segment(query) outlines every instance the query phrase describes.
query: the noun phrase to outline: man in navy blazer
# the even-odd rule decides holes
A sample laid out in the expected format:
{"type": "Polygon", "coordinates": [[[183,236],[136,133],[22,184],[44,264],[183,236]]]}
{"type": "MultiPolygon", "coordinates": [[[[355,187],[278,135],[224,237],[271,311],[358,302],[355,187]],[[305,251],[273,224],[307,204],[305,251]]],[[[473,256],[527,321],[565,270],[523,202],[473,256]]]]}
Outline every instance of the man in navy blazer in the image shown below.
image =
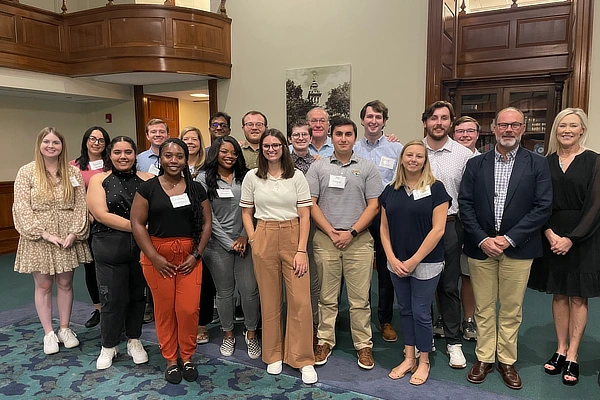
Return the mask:
{"type": "Polygon", "coordinates": [[[522,319],[522,303],[528,280],[532,259],[542,255],[542,246],[540,230],[551,214],[552,190],[548,164],[545,158],[519,146],[525,127],[523,112],[514,108],[507,108],[500,111],[494,120],[493,129],[497,142],[495,149],[468,161],[461,185],[459,196],[460,217],[465,229],[464,252],[468,259],[476,305],[475,319],[478,330],[476,354],[478,360],[468,374],[467,379],[473,383],[482,383],[491,371],[497,357],[499,370],[505,384],[511,389],[520,389],[523,383],[513,365],[517,360],[517,344],[518,332],[522,319]],[[498,301],[500,306],[497,312],[498,301]]]}

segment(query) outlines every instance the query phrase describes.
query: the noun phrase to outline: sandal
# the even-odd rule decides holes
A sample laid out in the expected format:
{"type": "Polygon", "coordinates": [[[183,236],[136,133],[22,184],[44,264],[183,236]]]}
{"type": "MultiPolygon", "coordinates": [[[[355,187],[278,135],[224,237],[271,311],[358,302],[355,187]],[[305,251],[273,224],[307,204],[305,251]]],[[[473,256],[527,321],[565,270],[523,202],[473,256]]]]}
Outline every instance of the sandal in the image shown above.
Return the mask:
{"type": "Polygon", "coordinates": [[[579,364],[574,361],[566,361],[564,368],[563,375],[563,384],[569,386],[573,386],[577,384],[579,380],[579,364]],[[576,379],[570,380],[564,379],[568,376],[576,379]]]}
{"type": "Polygon", "coordinates": [[[399,371],[399,368],[402,364],[399,365],[391,370],[391,371],[388,375],[391,379],[395,380],[403,378],[407,373],[413,373],[416,371],[417,367],[416,358],[405,358],[405,360],[413,360],[414,362],[413,366],[403,371],[399,371]]]}
{"type": "Polygon", "coordinates": [[[566,356],[558,353],[554,353],[554,355],[546,362],[544,366],[544,370],[547,374],[552,375],[557,375],[561,373],[563,369],[566,360],[566,356]],[[554,367],[551,370],[548,366],[554,367]]]}
{"type": "Polygon", "coordinates": [[[411,384],[417,386],[423,385],[427,380],[429,375],[430,368],[430,364],[429,360],[423,360],[419,361],[427,364],[427,375],[423,377],[424,376],[415,375],[414,372],[409,382],[411,384]]]}
{"type": "Polygon", "coordinates": [[[196,341],[197,344],[204,344],[209,342],[209,334],[207,328],[204,326],[198,326],[196,341]]]}

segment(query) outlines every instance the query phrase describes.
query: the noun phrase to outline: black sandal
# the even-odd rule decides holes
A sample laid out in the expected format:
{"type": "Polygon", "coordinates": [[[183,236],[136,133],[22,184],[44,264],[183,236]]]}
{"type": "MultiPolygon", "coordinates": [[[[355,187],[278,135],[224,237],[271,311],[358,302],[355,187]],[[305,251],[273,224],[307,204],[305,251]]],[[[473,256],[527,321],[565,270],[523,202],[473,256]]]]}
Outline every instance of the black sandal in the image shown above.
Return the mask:
{"type": "Polygon", "coordinates": [[[577,384],[579,380],[579,364],[574,361],[566,361],[563,373],[563,384],[569,386],[573,386],[577,384]],[[574,378],[574,380],[568,380],[564,378],[567,376],[574,378]]]}
{"type": "Polygon", "coordinates": [[[544,366],[544,370],[547,374],[552,375],[556,375],[560,374],[563,370],[564,365],[566,361],[566,356],[558,353],[554,353],[554,355],[546,362],[544,366]],[[547,369],[546,364],[554,367],[554,369],[547,369]]]}

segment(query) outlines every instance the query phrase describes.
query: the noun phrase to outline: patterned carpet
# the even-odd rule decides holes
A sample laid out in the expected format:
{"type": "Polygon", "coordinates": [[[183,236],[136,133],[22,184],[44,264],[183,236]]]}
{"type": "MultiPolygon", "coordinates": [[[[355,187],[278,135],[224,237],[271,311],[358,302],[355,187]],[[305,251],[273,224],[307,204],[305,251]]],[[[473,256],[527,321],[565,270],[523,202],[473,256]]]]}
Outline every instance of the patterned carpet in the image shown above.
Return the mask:
{"type": "Polygon", "coordinates": [[[43,332],[37,317],[29,317],[0,329],[0,397],[58,399],[154,399],[175,398],[226,399],[337,399],[341,400],[362,399],[375,399],[367,395],[349,392],[322,384],[310,386],[302,383],[300,379],[286,375],[271,376],[264,370],[203,355],[197,353],[194,359],[198,366],[199,376],[196,382],[183,382],[177,386],[164,381],[164,362],[155,343],[143,341],[149,356],[149,363],[136,366],[126,352],[124,342],[120,346],[122,353],[113,363],[112,367],[103,371],[96,370],[95,362],[100,350],[100,333],[98,329],[87,329],[76,326],[81,346],[69,350],[61,346],[59,353],[48,356],[43,353],[43,332]]]}

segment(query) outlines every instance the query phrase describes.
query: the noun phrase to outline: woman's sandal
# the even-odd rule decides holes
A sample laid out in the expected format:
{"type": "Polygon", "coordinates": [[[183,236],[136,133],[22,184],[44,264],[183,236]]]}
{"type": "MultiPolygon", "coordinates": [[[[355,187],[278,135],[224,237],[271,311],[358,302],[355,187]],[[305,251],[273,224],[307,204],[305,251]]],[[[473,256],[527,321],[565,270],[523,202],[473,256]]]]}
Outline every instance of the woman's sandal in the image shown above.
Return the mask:
{"type": "Polygon", "coordinates": [[[408,372],[413,373],[416,371],[417,367],[416,358],[412,358],[408,357],[405,359],[412,360],[414,360],[414,365],[408,369],[404,370],[405,371],[398,372],[398,370],[401,364],[396,367],[392,369],[388,376],[392,379],[395,380],[403,378],[408,372]]]}
{"type": "Polygon", "coordinates": [[[574,361],[566,361],[564,368],[562,381],[564,385],[573,386],[577,384],[579,380],[579,364],[574,361]],[[576,379],[570,380],[564,379],[568,376],[576,379]]]}
{"type": "Polygon", "coordinates": [[[209,335],[208,331],[205,326],[198,326],[196,341],[197,344],[204,344],[209,342],[209,335]]]}
{"type": "Polygon", "coordinates": [[[429,375],[430,367],[430,362],[427,360],[423,360],[419,361],[427,364],[427,375],[423,377],[424,376],[420,376],[413,373],[413,374],[409,382],[411,384],[416,386],[423,385],[427,380],[429,375]]]}
{"type": "Polygon", "coordinates": [[[547,374],[552,375],[557,375],[561,373],[563,369],[566,360],[566,356],[558,353],[554,353],[554,355],[546,362],[544,366],[544,370],[547,374]],[[548,366],[552,366],[552,369],[548,368],[548,366]]]}

